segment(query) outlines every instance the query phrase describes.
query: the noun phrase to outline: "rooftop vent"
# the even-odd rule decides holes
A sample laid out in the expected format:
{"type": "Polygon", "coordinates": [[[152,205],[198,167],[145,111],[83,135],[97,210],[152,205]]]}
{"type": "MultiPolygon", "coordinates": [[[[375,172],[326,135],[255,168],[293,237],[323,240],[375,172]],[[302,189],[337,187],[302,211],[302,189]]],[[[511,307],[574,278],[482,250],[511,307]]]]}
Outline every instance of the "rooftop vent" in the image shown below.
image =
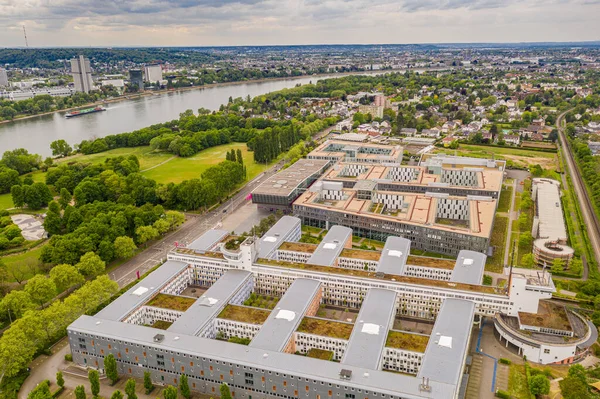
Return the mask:
{"type": "Polygon", "coordinates": [[[153,337],[153,341],[157,343],[162,342],[164,339],[164,335],[162,334],[158,334],[153,337]]]}
{"type": "Polygon", "coordinates": [[[352,375],[352,371],[347,369],[341,369],[340,374],[339,374],[341,379],[346,380],[350,380],[352,375]]]}

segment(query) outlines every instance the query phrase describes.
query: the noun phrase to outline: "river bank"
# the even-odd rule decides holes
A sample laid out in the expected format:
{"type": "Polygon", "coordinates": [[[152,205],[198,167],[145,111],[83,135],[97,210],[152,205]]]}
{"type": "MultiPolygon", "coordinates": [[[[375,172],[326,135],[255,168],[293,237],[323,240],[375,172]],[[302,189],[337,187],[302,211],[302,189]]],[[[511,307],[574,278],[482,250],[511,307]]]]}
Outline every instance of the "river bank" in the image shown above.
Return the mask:
{"type": "MultiPolygon", "coordinates": [[[[69,108],[59,109],[37,114],[18,117],[12,120],[8,120],[0,121],[0,124],[8,124],[42,116],[50,115],[61,112],[67,112],[87,107],[92,107],[107,104],[115,103],[147,97],[164,95],[170,93],[184,92],[193,90],[232,86],[253,83],[259,83],[305,79],[309,77],[314,77],[317,79],[322,79],[326,77],[335,78],[357,75],[374,75],[397,72],[405,72],[407,69],[390,69],[392,70],[344,72],[335,74],[328,73],[324,74],[304,75],[291,77],[275,78],[266,78],[232,82],[225,82],[208,84],[200,86],[193,86],[174,89],[165,89],[153,91],[146,91],[138,93],[131,93],[108,99],[106,99],[69,108]]],[[[415,68],[409,70],[418,71],[435,71],[442,70],[445,68],[415,68]]]]}

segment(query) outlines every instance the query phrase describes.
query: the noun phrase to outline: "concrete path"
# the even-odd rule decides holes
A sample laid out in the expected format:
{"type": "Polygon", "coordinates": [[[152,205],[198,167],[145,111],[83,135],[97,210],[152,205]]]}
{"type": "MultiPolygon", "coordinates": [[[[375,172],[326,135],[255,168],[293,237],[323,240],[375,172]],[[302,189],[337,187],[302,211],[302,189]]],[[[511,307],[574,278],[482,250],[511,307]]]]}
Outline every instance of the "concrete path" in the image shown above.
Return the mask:
{"type": "Polygon", "coordinates": [[[504,262],[504,266],[509,265],[510,250],[512,227],[512,223],[517,217],[516,213],[514,210],[515,198],[517,190],[517,182],[514,178],[512,185],[512,190],[511,195],[510,206],[508,214],[508,229],[506,238],[505,243],[504,262]]]}

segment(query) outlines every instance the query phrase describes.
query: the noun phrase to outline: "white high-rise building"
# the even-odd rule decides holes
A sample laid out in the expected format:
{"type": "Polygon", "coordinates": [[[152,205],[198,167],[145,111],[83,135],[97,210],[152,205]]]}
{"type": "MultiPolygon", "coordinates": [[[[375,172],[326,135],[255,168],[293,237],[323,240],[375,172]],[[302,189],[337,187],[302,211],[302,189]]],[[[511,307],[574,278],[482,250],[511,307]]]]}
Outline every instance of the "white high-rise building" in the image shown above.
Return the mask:
{"type": "Polygon", "coordinates": [[[153,65],[149,65],[145,66],[144,70],[145,74],[145,79],[146,81],[154,83],[162,81],[163,79],[161,66],[157,64],[153,65]]]}
{"type": "Polygon", "coordinates": [[[0,68],[0,87],[5,87],[9,86],[8,78],[6,69],[0,68]]]}
{"type": "Polygon", "coordinates": [[[90,60],[81,55],[77,58],[71,59],[71,71],[73,78],[75,86],[75,91],[88,93],[89,91],[94,89],[93,85],[91,69],[90,64],[90,60]]]}

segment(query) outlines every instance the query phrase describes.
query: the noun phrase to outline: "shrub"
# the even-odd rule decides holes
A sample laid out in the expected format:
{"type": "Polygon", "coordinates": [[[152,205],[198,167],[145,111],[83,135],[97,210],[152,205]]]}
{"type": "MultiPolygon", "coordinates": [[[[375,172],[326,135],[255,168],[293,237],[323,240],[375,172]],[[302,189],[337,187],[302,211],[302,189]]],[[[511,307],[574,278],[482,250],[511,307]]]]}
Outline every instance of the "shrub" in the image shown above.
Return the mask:
{"type": "Polygon", "coordinates": [[[72,354],[65,354],[64,359],[67,361],[73,361],[73,359],[72,354]]]}
{"type": "Polygon", "coordinates": [[[499,361],[499,363],[509,365],[512,363],[511,361],[505,358],[500,358],[499,361]]]}
{"type": "Polygon", "coordinates": [[[507,392],[500,390],[499,389],[496,393],[496,397],[503,399],[511,399],[511,395],[507,392]]]}

